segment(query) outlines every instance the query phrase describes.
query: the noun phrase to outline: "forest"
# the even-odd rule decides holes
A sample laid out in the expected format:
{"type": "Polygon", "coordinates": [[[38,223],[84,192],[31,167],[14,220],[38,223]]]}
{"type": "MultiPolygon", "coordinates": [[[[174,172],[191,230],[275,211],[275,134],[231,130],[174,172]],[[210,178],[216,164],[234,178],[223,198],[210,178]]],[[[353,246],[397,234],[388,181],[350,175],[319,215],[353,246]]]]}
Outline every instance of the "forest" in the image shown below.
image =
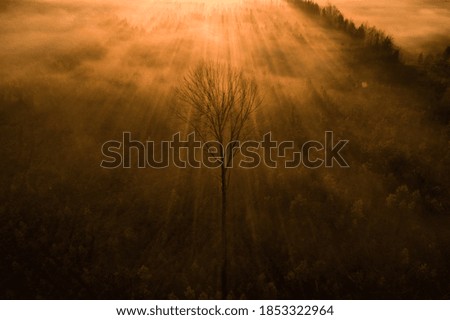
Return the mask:
{"type": "Polygon", "coordinates": [[[404,49],[380,26],[354,22],[333,5],[320,5],[309,0],[253,1],[137,1],[127,5],[117,0],[85,1],[32,0],[0,3],[0,141],[1,145],[0,170],[0,299],[450,299],[450,88],[450,38],[441,52],[422,52],[413,60],[405,58],[404,49]],[[349,140],[343,154],[350,168],[271,168],[261,165],[254,169],[233,168],[226,174],[226,210],[220,169],[194,168],[101,168],[102,146],[107,140],[120,140],[124,132],[131,132],[135,140],[163,142],[178,132],[190,134],[189,117],[180,117],[173,109],[194,101],[184,82],[204,60],[240,71],[231,75],[244,85],[253,104],[245,118],[249,126],[245,139],[258,140],[268,131],[279,141],[305,141],[322,139],[326,131],[333,131],[335,138],[349,140]],[[226,249],[226,291],[223,274],[224,245],[226,249]],[[227,232],[227,243],[223,244],[223,229],[227,232]]]}

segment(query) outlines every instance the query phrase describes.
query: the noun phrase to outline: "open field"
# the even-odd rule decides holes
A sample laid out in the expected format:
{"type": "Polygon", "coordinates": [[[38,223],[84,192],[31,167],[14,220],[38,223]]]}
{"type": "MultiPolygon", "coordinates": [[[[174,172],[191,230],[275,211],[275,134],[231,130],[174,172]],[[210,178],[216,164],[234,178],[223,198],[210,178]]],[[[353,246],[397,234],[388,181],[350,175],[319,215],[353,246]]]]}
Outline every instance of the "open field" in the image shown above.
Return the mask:
{"type": "MultiPolygon", "coordinates": [[[[438,76],[397,61],[384,61],[355,39],[284,1],[136,1],[126,5],[118,1],[42,1],[5,2],[0,8],[0,140],[2,147],[0,162],[0,272],[9,276],[0,279],[0,298],[220,298],[220,195],[216,169],[101,169],[101,145],[109,139],[121,139],[123,131],[131,132],[134,140],[166,140],[178,131],[189,133],[189,129],[173,115],[178,102],[175,93],[185,74],[202,60],[212,60],[241,69],[246,77],[256,80],[263,103],[251,117],[252,139],[260,139],[268,131],[279,141],[290,140],[300,144],[310,139],[323,140],[325,131],[333,131],[336,139],[350,140],[344,154],[350,168],[289,169],[260,167],[251,170],[233,169],[230,182],[227,225],[229,230],[229,296],[235,298],[450,298],[449,133],[449,105],[448,72],[441,68],[438,76]]],[[[397,23],[386,23],[388,17],[370,19],[370,23],[389,32],[406,50],[416,51],[428,45],[424,38],[438,39],[450,26],[445,4],[435,10],[440,28],[409,30],[409,8],[397,23]]],[[[369,19],[349,7],[343,6],[343,12],[354,21],[369,19]]],[[[446,48],[437,40],[440,54],[446,48]]],[[[438,62],[448,67],[448,58],[438,62]]]]}

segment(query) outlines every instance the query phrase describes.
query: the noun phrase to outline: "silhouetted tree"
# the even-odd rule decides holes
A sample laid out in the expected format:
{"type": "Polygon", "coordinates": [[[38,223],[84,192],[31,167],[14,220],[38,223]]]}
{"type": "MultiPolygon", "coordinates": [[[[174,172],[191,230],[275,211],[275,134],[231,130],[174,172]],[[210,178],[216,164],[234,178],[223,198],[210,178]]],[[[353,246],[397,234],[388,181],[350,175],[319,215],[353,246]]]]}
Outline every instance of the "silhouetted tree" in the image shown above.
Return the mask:
{"type": "Polygon", "coordinates": [[[240,140],[248,134],[250,117],[260,103],[257,86],[255,82],[246,78],[241,70],[237,70],[228,65],[209,62],[201,62],[186,75],[181,86],[177,91],[178,97],[191,108],[177,109],[177,115],[189,125],[206,145],[206,151],[216,158],[220,164],[221,212],[221,246],[222,252],[221,285],[222,298],[226,298],[228,292],[227,283],[228,246],[227,241],[227,192],[232,164],[240,140]],[[212,141],[216,142],[219,150],[211,151],[212,145],[207,144],[212,141]]]}

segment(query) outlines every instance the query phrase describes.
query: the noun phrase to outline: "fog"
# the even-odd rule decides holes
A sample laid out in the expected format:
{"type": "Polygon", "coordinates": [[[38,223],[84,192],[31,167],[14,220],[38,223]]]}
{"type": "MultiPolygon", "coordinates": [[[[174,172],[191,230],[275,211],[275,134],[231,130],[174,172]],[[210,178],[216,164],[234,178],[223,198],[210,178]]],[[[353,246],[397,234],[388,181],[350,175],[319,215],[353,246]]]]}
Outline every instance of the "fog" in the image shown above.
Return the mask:
{"type": "Polygon", "coordinates": [[[392,34],[403,53],[440,52],[420,65],[405,65],[380,51],[284,1],[107,1],[5,1],[0,6],[0,141],[2,145],[0,197],[1,273],[10,275],[0,281],[0,298],[192,298],[217,298],[220,269],[219,244],[219,213],[220,197],[216,171],[189,169],[101,169],[101,147],[106,140],[121,139],[123,131],[132,132],[133,139],[161,141],[180,131],[187,133],[187,125],[175,118],[173,110],[179,103],[175,93],[185,74],[203,60],[218,62],[240,69],[247,78],[256,80],[263,103],[251,118],[252,138],[259,139],[269,130],[278,141],[323,140],[324,132],[332,129],[336,138],[350,140],[345,156],[351,168],[273,169],[233,170],[229,194],[230,296],[236,298],[414,298],[449,297],[449,191],[448,112],[448,57],[441,58],[449,35],[448,4],[398,1],[362,7],[362,2],[335,2],[351,20],[370,23],[392,34]]]}
{"type": "Polygon", "coordinates": [[[322,5],[331,4],[336,5],[346,16],[351,17],[356,23],[365,23],[379,27],[394,37],[395,42],[410,54],[416,56],[421,53],[427,54],[432,53],[441,52],[450,44],[450,2],[445,0],[406,0],[384,1],[358,0],[319,0],[316,2],[322,5]]]}

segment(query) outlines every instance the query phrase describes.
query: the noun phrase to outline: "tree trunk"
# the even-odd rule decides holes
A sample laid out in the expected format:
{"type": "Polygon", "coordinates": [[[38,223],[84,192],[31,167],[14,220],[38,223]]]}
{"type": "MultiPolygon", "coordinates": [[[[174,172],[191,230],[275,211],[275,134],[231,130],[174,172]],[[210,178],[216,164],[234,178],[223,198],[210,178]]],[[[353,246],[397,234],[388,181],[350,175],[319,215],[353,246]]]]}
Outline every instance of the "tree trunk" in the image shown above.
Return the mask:
{"type": "Polygon", "coordinates": [[[222,254],[222,262],[221,279],[221,283],[222,299],[226,299],[228,294],[227,281],[227,266],[228,262],[227,243],[227,233],[226,220],[227,198],[226,170],[224,163],[221,167],[221,195],[222,199],[221,216],[221,232],[222,254]]]}

